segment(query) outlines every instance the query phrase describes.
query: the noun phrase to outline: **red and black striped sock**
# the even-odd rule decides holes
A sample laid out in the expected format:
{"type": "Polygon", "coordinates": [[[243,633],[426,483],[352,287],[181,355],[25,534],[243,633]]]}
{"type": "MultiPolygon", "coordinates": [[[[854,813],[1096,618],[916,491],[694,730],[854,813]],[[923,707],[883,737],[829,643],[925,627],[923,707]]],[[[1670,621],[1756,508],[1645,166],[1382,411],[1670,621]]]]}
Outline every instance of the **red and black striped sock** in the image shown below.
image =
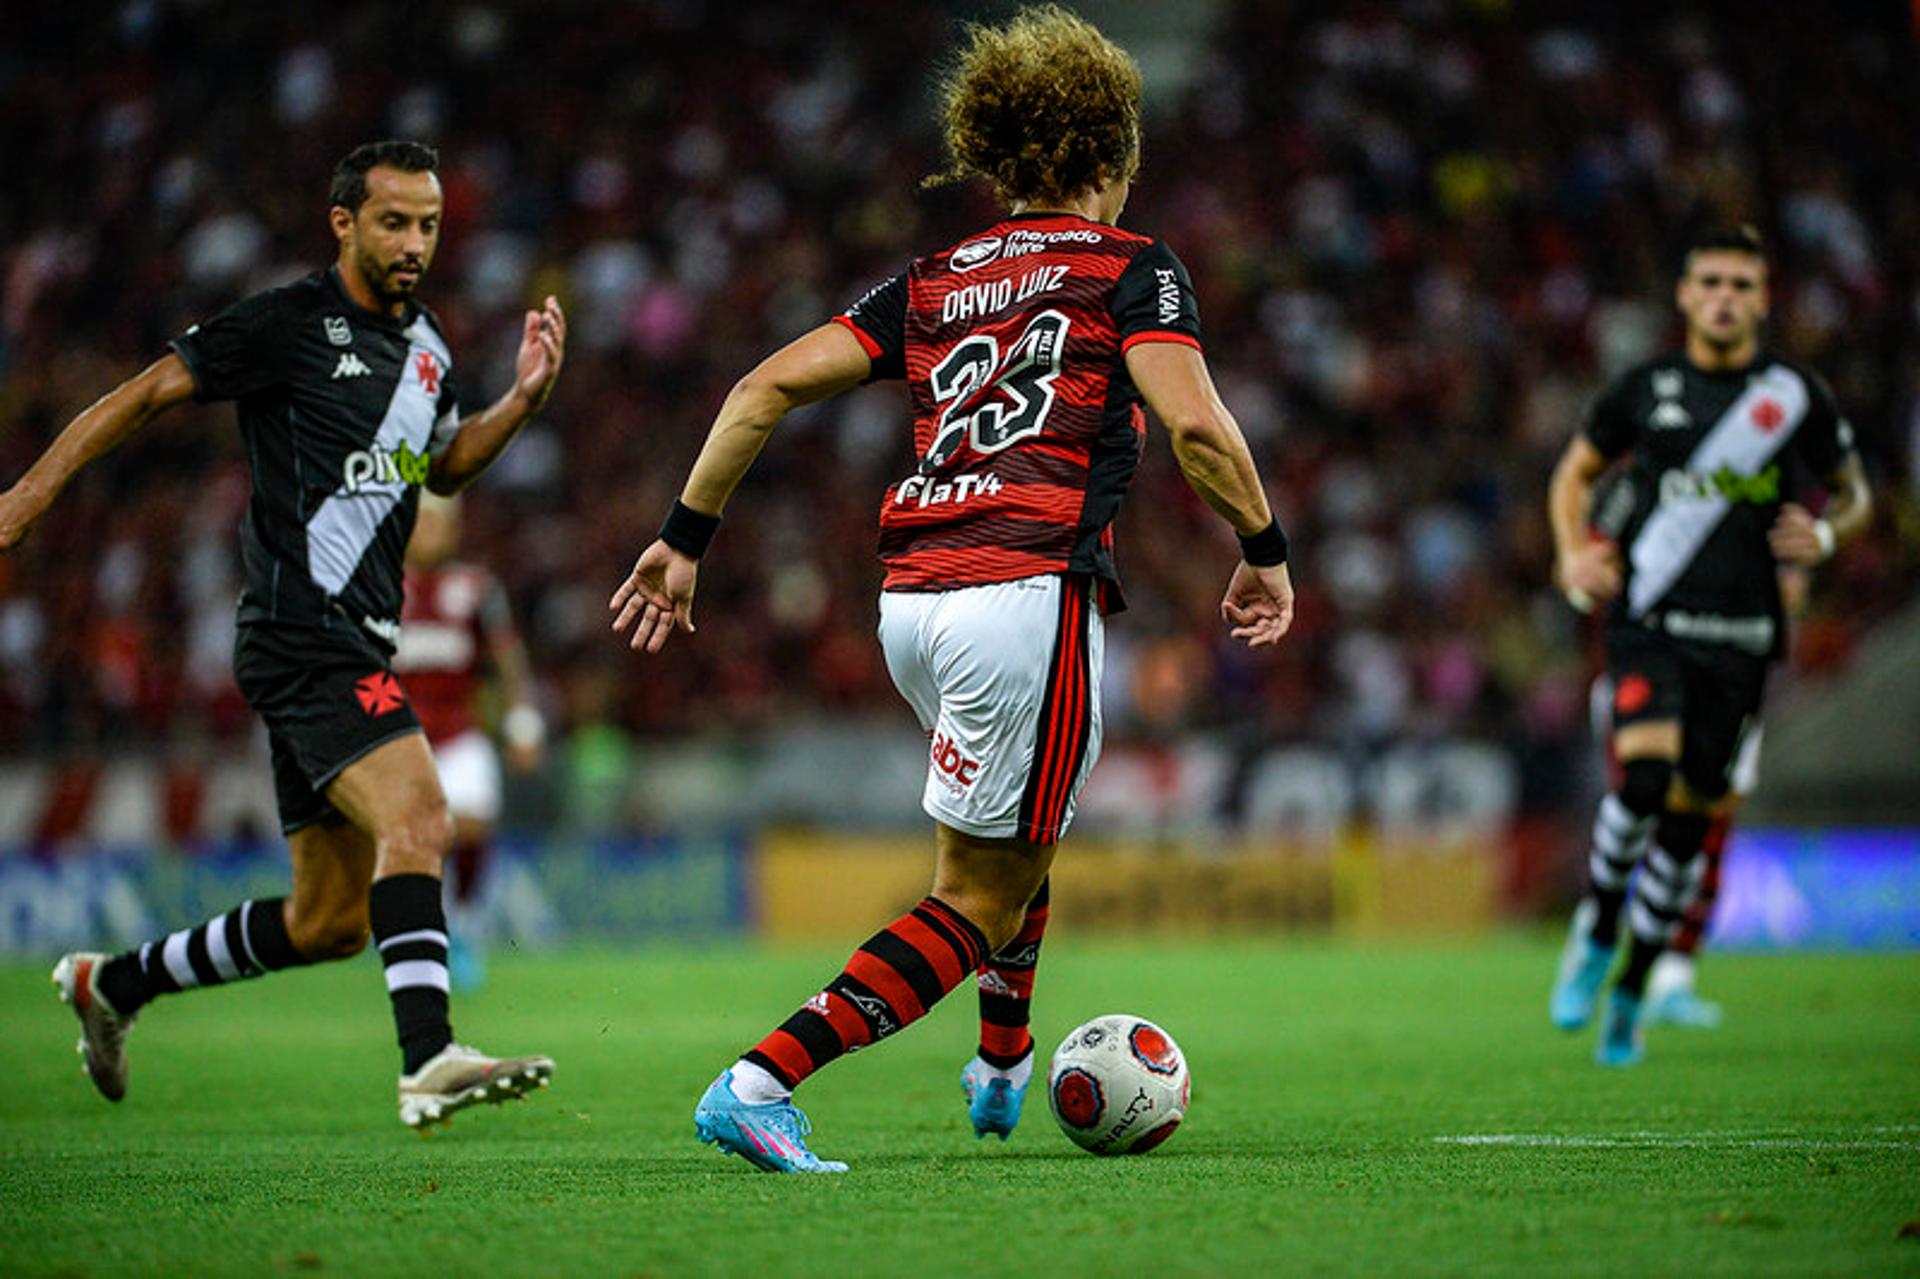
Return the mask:
{"type": "Polygon", "coordinates": [[[1029,1028],[1031,1003],[1039,953],[1049,915],[1049,880],[1044,879],[1027,909],[1021,932],[986,961],[977,977],[981,1025],[979,1058],[999,1071],[1011,1070],[1032,1053],[1033,1041],[1029,1028]]]}
{"type": "Polygon", "coordinates": [[[983,963],[987,950],[986,938],[973,923],[936,898],[926,897],[910,912],[867,941],[853,956],[843,972],[743,1057],[792,1089],[817,1070],[842,1055],[894,1033],[921,1016],[983,963]]]}

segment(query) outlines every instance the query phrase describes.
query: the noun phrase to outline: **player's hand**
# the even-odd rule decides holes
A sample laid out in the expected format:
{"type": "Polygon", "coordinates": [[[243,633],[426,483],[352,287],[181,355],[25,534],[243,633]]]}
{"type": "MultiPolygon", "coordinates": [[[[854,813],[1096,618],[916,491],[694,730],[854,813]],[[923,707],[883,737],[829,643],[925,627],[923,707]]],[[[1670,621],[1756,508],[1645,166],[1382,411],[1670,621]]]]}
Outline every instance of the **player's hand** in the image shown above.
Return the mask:
{"type": "Polygon", "coordinates": [[[698,562],[657,540],[640,555],[631,574],[614,593],[608,608],[617,614],[611,627],[617,634],[634,627],[629,645],[634,651],[659,652],[675,628],[694,634],[696,629],[690,615],[697,580],[698,562]]]}
{"type": "Polygon", "coordinates": [[[527,312],[524,319],[523,335],[516,361],[516,389],[529,401],[529,412],[536,412],[544,403],[557,380],[564,357],[566,326],[565,316],[555,297],[548,295],[542,310],[527,312]]]}
{"type": "Polygon", "coordinates": [[[1615,597],[1621,588],[1621,563],[1617,547],[1611,541],[1597,540],[1585,544],[1559,557],[1557,572],[1560,588],[1571,605],[1582,613],[1589,613],[1598,605],[1615,597]]]}
{"type": "Polygon", "coordinates": [[[1824,539],[1818,529],[1819,521],[1804,507],[1794,503],[1786,503],[1782,508],[1768,535],[1769,546],[1776,560],[1786,564],[1810,567],[1823,563],[1831,555],[1832,545],[1830,529],[1824,539]]]}
{"type": "Polygon", "coordinates": [[[1289,631],[1294,613],[1294,594],[1286,564],[1257,568],[1242,561],[1236,568],[1221,604],[1221,614],[1233,638],[1243,640],[1253,649],[1273,646],[1289,631]]]}
{"type": "Polygon", "coordinates": [[[0,494],[0,551],[8,550],[19,544],[45,508],[15,486],[0,494]]]}

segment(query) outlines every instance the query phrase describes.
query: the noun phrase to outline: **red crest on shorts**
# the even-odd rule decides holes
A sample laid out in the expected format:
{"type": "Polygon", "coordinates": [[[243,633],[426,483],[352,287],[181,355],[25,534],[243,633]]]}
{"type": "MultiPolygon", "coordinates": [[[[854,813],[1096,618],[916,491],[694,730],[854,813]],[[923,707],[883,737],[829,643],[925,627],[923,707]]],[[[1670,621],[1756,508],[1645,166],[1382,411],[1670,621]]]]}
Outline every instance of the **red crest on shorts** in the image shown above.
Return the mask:
{"type": "Polygon", "coordinates": [[[1754,425],[1764,432],[1770,432],[1780,426],[1785,419],[1785,411],[1778,402],[1770,398],[1763,398],[1755,404],[1750,413],[1750,418],[1754,425]]]}
{"type": "Polygon", "coordinates": [[[438,395],[441,375],[441,369],[438,361],[430,352],[422,350],[416,352],[414,359],[416,371],[422,386],[428,395],[438,395]]]}
{"type": "Polygon", "coordinates": [[[1617,712],[1630,715],[1642,710],[1651,702],[1653,691],[1650,680],[1643,675],[1633,674],[1624,678],[1619,682],[1615,695],[1615,708],[1617,712]]]}
{"type": "Polygon", "coordinates": [[[354,684],[354,692],[364,712],[371,717],[379,717],[397,710],[406,704],[405,695],[398,682],[390,672],[381,671],[363,678],[354,684]]]}

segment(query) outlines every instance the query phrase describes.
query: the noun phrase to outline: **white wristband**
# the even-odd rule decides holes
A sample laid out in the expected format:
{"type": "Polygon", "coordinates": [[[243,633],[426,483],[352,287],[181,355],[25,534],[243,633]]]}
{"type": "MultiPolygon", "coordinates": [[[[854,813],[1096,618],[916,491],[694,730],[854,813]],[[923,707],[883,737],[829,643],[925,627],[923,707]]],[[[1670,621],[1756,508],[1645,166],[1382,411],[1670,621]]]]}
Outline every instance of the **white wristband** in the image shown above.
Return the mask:
{"type": "Polygon", "coordinates": [[[1833,558],[1837,545],[1835,532],[1829,521],[1823,518],[1813,521],[1812,529],[1819,546],[1821,563],[1833,558]]]}
{"type": "Polygon", "coordinates": [[[544,719],[535,707],[523,703],[509,708],[502,720],[502,733],[509,744],[515,747],[536,747],[544,743],[546,732],[544,719]]]}

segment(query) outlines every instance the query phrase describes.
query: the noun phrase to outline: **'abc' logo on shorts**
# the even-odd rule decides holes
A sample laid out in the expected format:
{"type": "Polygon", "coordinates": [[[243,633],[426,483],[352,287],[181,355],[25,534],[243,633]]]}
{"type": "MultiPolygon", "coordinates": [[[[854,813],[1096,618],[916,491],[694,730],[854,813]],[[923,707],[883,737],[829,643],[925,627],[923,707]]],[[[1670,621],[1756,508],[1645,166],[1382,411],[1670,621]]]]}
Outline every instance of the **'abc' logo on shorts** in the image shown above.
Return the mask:
{"type": "Polygon", "coordinates": [[[930,757],[933,767],[961,787],[970,786],[976,778],[980,767],[980,762],[967,757],[946,733],[934,735],[930,751],[930,757]]]}

